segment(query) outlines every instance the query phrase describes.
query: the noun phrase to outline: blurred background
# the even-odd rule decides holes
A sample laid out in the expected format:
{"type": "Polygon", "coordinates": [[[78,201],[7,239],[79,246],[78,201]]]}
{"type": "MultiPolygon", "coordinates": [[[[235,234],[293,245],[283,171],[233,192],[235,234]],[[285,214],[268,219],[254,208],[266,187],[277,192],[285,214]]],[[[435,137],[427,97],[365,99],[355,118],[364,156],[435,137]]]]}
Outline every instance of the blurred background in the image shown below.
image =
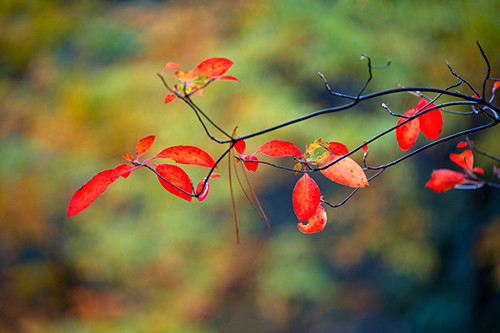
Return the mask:
{"type": "MultiPolygon", "coordinates": [[[[134,152],[138,139],[155,133],[152,154],[172,145],[197,145],[217,157],[226,148],[209,142],[191,111],[179,100],[163,105],[166,92],[156,74],[168,62],[177,62],[187,71],[208,57],[224,56],[236,62],[228,73],[239,78],[239,82],[220,81],[205,89],[203,97],[195,97],[200,107],[230,133],[236,125],[240,136],[324,108],[343,103],[327,94],[316,72],[322,72],[335,90],[356,94],[367,79],[366,54],[379,66],[392,59],[390,68],[376,70],[368,92],[402,86],[426,85],[443,88],[456,82],[445,65],[447,59],[455,71],[480,90],[486,67],[475,42],[480,41],[492,65],[492,77],[500,77],[500,2],[488,0],[468,1],[390,1],[350,0],[122,1],[0,0],[0,332],[488,332],[500,332],[500,195],[498,190],[452,191],[439,195],[424,187],[434,168],[459,169],[447,158],[459,140],[443,144],[391,168],[339,209],[328,209],[327,229],[311,236],[299,233],[290,197],[298,176],[263,166],[249,176],[271,223],[273,238],[239,190],[235,190],[242,244],[236,245],[226,162],[220,164],[223,177],[212,180],[210,196],[202,203],[184,201],[164,191],[153,174],[144,169],[116,182],[85,211],[68,221],[66,213],[70,197],[76,190],[98,172],[125,162],[121,154],[134,152]]],[[[409,94],[372,101],[343,113],[320,117],[247,141],[247,153],[273,138],[291,141],[302,147],[318,138],[345,143],[350,150],[397,122],[379,104],[388,103],[394,112],[402,113],[415,105],[418,99],[409,94]]],[[[370,163],[386,163],[402,155],[392,133],[370,146],[370,163]]],[[[497,127],[470,137],[479,148],[500,156],[497,127]]],[[[339,203],[351,190],[314,175],[326,200],[339,203]]],[[[476,120],[446,114],[443,134],[473,125],[476,120]]],[[[476,154],[475,165],[486,170],[486,178],[493,180],[492,161],[476,154]]],[[[203,178],[207,170],[185,167],[194,180],[203,178]]],[[[417,146],[429,142],[421,136],[417,146]]]]}

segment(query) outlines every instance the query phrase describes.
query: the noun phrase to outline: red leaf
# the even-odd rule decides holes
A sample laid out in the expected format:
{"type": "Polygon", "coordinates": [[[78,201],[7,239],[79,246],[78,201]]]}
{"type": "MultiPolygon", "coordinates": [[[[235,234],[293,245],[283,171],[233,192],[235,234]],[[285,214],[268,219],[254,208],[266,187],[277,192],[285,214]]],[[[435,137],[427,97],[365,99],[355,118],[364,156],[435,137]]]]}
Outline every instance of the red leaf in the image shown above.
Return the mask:
{"type": "Polygon", "coordinates": [[[368,153],[368,144],[367,146],[366,141],[363,142],[365,143],[362,147],[362,149],[365,155],[366,154],[368,153]]]}
{"type": "MultiPolygon", "coordinates": [[[[442,129],[443,124],[443,120],[441,112],[437,107],[435,110],[429,111],[418,118],[420,124],[420,128],[423,134],[429,139],[437,139],[442,129]]],[[[435,107],[435,103],[426,104],[430,103],[423,98],[421,98],[417,104],[416,108],[420,113],[431,108],[435,107]],[[424,108],[421,110],[419,109],[424,108]]]]}
{"type": "Polygon", "coordinates": [[[246,144],[244,140],[238,140],[234,145],[235,150],[239,153],[242,154],[243,154],[246,147],[246,144]]]}
{"type": "Polygon", "coordinates": [[[243,159],[245,167],[250,171],[256,171],[259,165],[259,163],[251,162],[244,162],[249,160],[254,161],[258,161],[258,159],[256,156],[252,155],[249,156],[243,155],[240,157],[243,159]]]}
{"type": "Polygon", "coordinates": [[[493,86],[493,91],[494,91],[500,87],[500,81],[496,81],[493,86]]]}
{"type": "Polygon", "coordinates": [[[450,159],[455,163],[461,167],[466,170],[472,171],[473,169],[473,160],[474,162],[472,150],[468,149],[463,152],[459,154],[450,154],[450,159]]]}
{"type": "MultiPolygon", "coordinates": [[[[207,181],[204,190],[203,187],[205,180],[203,180],[199,182],[196,189],[196,193],[198,193],[203,190],[203,191],[197,198],[199,202],[203,201],[207,197],[209,190],[209,186],[210,186],[208,182],[207,181]]],[[[222,176],[216,173],[212,173],[209,178],[209,179],[214,178],[222,176]]]]}
{"type": "MultiPolygon", "coordinates": [[[[367,187],[369,184],[366,175],[362,169],[355,161],[348,157],[345,157],[326,169],[321,170],[321,173],[331,180],[337,183],[353,187],[367,187]]],[[[324,165],[326,165],[334,161],[343,155],[331,155],[330,157],[324,165]]]]}
{"type": "Polygon", "coordinates": [[[309,234],[314,233],[316,233],[322,230],[323,230],[326,225],[327,221],[327,215],[325,210],[321,205],[319,206],[318,206],[317,210],[313,217],[309,220],[307,224],[299,223],[298,224],[298,229],[303,233],[309,234]]]}
{"type": "MultiPolygon", "coordinates": [[[[397,141],[401,149],[401,150],[405,151],[411,148],[416,141],[420,130],[420,124],[418,119],[414,119],[396,128],[395,132],[396,134],[397,141]]],[[[414,115],[417,110],[418,109],[414,108],[407,111],[404,116],[410,117],[414,115]]],[[[400,118],[397,123],[398,125],[407,120],[406,118],[400,118]]]]}
{"type": "Polygon", "coordinates": [[[294,156],[301,157],[302,154],[299,148],[292,143],[287,141],[276,140],[272,140],[262,145],[255,153],[261,153],[265,154],[269,156],[277,157],[290,156],[294,156]]]}
{"type": "Polygon", "coordinates": [[[462,173],[446,169],[441,169],[433,171],[431,175],[431,179],[427,182],[425,186],[430,188],[434,191],[439,193],[441,192],[445,192],[453,188],[454,186],[466,183],[465,175],[462,173]]]}
{"type": "Polygon", "coordinates": [[[321,196],[320,190],[316,183],[308,174],[304,174],[298,181],[295,186],[292,196],[292,200],[294,211],[299,221],[307,221],[311,219],[315,214],[320,204],[321,196]]]}
{"type": "Polygon", "coordinates": [[[179,65],[175,63],[170,62],[166,64],[164,70],[175,69],[179,70],[180,68],[180,66],[179,65]]]}
{"type": "Polygon", "coordinates": [[[192,78],[196,77],[200,75],[206,75],[210,79],[214,77],[217,77],[225,73],[233,64],[231,60],[224,58],[217,57],[211,58],[205,60],[198,65],[192,72],[192,78]]]}
{"type": "Polygon", "coordinates": [[[479,167],[475,167],[471,170],[476,173],[483,174],[484,176],[484,170],[481,168],[479,167]]]}
{"type": "Polygon", "coordinates": [[[161,184],[166,190],[175,195],[190,202],[193,198],[188,193],[192,193],[192,186],[191,181],[189,177],[184,170],[177,166],[168,164],[161,164],[156,166],[156,170],[158,173],[160,175],[171,183],[170,184],[158,176],[158,178],[161,184]],[[177,188],[183,189],[186,193],[185,193],[177,188]],[[174,185],[178,187],[178,188],[171,186],[174,185]]]}
{"type": "Polygon", "coordinates": [[[347,148],[344,144],[337,142],[332,142],[328,143],[328,148],[331,152],[332,154],[337,155],[344,155],[349,153],[349,152],[347,148]]]}
{"type": "Polygon", "coordinates": [[[97,174],[90,180],[74,193],[70,201],[68,212],[68,218],[70,218],[86,208],[100,195],[107,189],[107,187],[121,176],[127,177],[133,167],[133,166],[122,164],[113,169],[103,171],[97,174]]]}
{"type": "Polygon", "coordinates": [[[141,141],[140,139],[136,147],[136,150],[137,158],[149,150],[155,139],[155,136],[153,135],[142,138],[141,141]]]}
{"type": "Polygon", "coordinates": [[[177,96],[174,94],[167,94],[164,100],[164,103],[168,103],[174,100],[177,96]]]}
{"type": "Polygon", "coordinates": [[[457,149],[459,149],[467,146],[468,144],[467,142],[463,141],[459,142],[457,145],[457,149]]]}
{"type": "Polygon", "coordinates": [[[193,146],[180,145],[167,148],[158,153],[154,158],[166,158],[171,159],[179,163],[184,164],[192,164],[201,166],[206,167],[212,167],[215,163],[212,157],[206,152],[200,148],[193,146]]]}
{"type": "Polygon", "coordinates": [[[234,81],[238,81],[240,80],[236,78],[236,77],[228,75],[221,75],[223,76],[219,76],[217,80],[225,80],[234,81]]]}

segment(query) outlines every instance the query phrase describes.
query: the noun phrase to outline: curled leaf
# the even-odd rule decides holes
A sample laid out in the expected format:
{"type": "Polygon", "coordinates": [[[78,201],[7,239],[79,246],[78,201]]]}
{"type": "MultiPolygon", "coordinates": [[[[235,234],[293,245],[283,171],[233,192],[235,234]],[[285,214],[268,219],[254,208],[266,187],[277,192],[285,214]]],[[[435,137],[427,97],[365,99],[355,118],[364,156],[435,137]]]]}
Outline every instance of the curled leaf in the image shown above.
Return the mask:
{"type": "Polygon", "coordinates": [[[275,157],[294,156],[301,157],[302,154],[299,148],[291,142],[279,140],[273,140],[263,144],[255,153],[262,153],[271,156],[275,157]]]}
{"type": "MultiPolygon", "coordinates": [[[[207,196],[209,191],[210,185],[208,181],[206,181],[206,185],[204,187],[205,181],[206,180],[203,180],[199,182],[196,189],[196,193],[200,193],[200,194],[197,198],[199,202],[201,202],[206,199],[207,196]]],[[[210,179],[218,177],[222,176],[221,175],[216,173],[212,173],[209,178],[210,179]]]]}
{"type": "Polygon", "coordinates": [[[106,190],[108,186],[118,179],[121,175],[125,178],[129,175],[133,166],[122,164],[113,169],[103,171],[97,174],[93,177],[85,184],[81,188],[75,192],[70,201],[68,212],[68,218],[74,216],[86,208],[100,195],[106,190]]]}
{"type": "Polygon", "coordinates": [[[167,158],[176,161],[177,163],[198,165],[204,167],[214,167],[215,162],[211,156],[206,152],[202,149],[194,146],[179,145],[166,148],[159,153],[153,158],[167,158]]]}
{"type": "Polygon", "coordinates": [[[327,223],[327,215],[325,210],[321,205],[319,206],[318,206],[317,210],[313,217],[306,223],[308,224],[298,223],[298,229],[303,233],[307,234],[316,233],[324,229],[327,223]]]}
{"type": "Polygon", "coordinates": [[[321,199],[321,195],[320,190],[318,186],[314,180],[306,173],[298,180],[294,188],[292,196],[292,200],[294,211],[299,221],[307,221],[311,219],[315,214],[320,204],[321,199]]]}
{"type": "Polygon", "coordinates": [[[190,202],[192,200],[192,196],[187,193],[192,193],[192,185],[191,181],[189,177],[184,170],[177,166],[168,164],[161,164],[156,166],[156,172],[160,175],[158,178],[161,184],[166,190],[175,195],[181,198],[190,202]],[[163,177],[164,179],[160,178],[163,177]]]}

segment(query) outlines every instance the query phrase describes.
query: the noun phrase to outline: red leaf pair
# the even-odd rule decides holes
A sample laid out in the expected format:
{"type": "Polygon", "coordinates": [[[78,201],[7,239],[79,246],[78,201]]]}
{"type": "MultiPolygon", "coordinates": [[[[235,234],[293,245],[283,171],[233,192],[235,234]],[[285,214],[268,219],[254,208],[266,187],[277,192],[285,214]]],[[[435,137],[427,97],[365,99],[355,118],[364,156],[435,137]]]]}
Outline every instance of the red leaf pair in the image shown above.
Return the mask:
{"type": "MultiPolygon", "coordinates": [[[[176,93],[166,95],[164,102],[168,103],[174,100],[176,97],[185,95],[188,96],[192,94],[202,95],[202,88],[212,80],[225,80],[238,81],[238,79],[233,76],[223,75],[233,64],[231,60],[219,57],[206,59],[202,62],[193,70],[185,72],[177,71],[173,74],[179,79],[180,83],[174,85],[174,92],[176,93]]],[[[179,65],[175,63],[167,63],[161,74],[162,76],[166,70],[173,69],[180,69],[179,65]]]]}
{"type": "MultiPolygon", "coordinates": [[[[478,167],[473,167],[473,155],[472,150],[468,149],[459,154],[450,154],[450,159],[455,163],[464,169],[465,172],[461,172],[445,169],[434,170],[431,175],[431,179],[427,182],[425,186],[430,188],[434,191],[439,193],[448,191],[458,185],[469,184],[477,184],[475,173],[484,174],[484,170],[478,167]]],[[[464,142],[457,144],[457,148],[464,147],[464,142]]]]}
{"type": "MultiPolygon", "coordinates": [[[[131,172],[142,167],[154,168],[156,172],[161,185],[169,192],[183,199],[189,201],[203,189],[204,190],[197,198],[201,201],[207,197],[209,187],[207,182],[204,189],[203,188],[203,180],[201,186],[194,195],[193,192],[193,186],[189,177],[185,171],[176,165],[150,163],[151,159],[162,158],[167,158],[181,164],[191,164],[211,168],[213,167],[215,163],[211,156],[200,148],[192,146],[174,146],[165,149],[155,156],[140,163],[139,157],[148,151],[155,140],[155,136],[148,136],[141,139],[136,146],[136,156],[135,158],[130,154],[123,155],[126,160],[130,161],[133,165],[122,164],[113,169],[100,172],[73,194],[68,209],[68,217],[72,217],[86,208],[100,195],[106,190],[108,186],[121,177],[127,178],[131,172]]],[[[220,176],[212,173],[209,178],[220,176]]]]}
{"type": "Polygon", "coordinates": [[[245,167],[250,171],[256,171],[259,165],[257,162],[259,161],[257,157],[253,155],[255,154],[255,153],[251,155],[244,155],[244,152],[246,148],[246,144],[244,140],[238,140],[234,145],[235,150],[240,154],[240,158],[236,160],[238,163],[239,159],[243,161],[245,167]],[[255,161],[256,162],[251,162],[251,161],[255,161]]]}
{"type": "MultiPolygon", "coordinates": [[[[413,108],[404,113],[404,117],[412,117],[417,114],[424,113],[420,116],[411,120],[396,128],[396,138],[401,150],[405,151],[411,148],[417,139],[420,131],[429,139],[437,139],[442,129],[443,123],[441,112],[434,103],[430,103],[421,97],[415,108],[413,108]],[[435,108],[432,111],[425,111],[433,108],[435,108]]],[[[400,118],[397,123],[398,125],[408,120],[407,118],[400,118]]]]}

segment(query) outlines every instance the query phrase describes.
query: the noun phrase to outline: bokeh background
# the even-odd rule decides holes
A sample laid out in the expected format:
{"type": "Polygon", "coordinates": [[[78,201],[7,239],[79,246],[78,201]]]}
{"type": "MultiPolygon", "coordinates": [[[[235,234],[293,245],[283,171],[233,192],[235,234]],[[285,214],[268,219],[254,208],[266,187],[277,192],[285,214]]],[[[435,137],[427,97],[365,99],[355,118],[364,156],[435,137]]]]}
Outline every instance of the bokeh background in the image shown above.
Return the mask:
{"type": "MultiPolygon", "coordinates": [[[[388,69],[378,69],[368,91],[415,85],[445,87],[455,82],[444,61],[479,88],[486,68],[475,42],[480,41],[492,64],[492,76],[500,78],[500,2],[488,0],[422,1],[345,0],[125,1],[0,0],[0,332],[486,332],[500,332],[500,195],[498,190],[452,191],[439,195],[423,187],[435,168],[455,168],[448,158],[457,141],[431,149],[387,171],[340,209],[328,209],[328,226],[316,235],[301,235],[291,205],[291,193],[297,176],[266,167],[249,176],[272,225],[273,238],[240,192],[235,191],[242,243],[236,246],[226,163],[221,164],[222,178],[213,179],[209,197],[204,203],[182,201],[163,190],[152,173],[141,169],[126,180],[119,180],[86,210],[69,221],[65,215],[71,195],[94,174],[124,162],[121,155],[134,152],[137,140],[147,135],[158,135],[152,152],[177,144],[199,145],[216,157],[225,148],[209,142],[193,115],[179,100],[164,106],[165,90],[156,75],[167,62],[176,62],[188,70],[207,57],[224,56],[236,62],[228,74],[237,76],[241,82],[219,82],[206,89],[203,97],[195,97],[200,107],[229,132],[237,125],[240,136],[342,102],[328,95],[316,72],[324,73],[333,87],[343,92],[356,93],[367,78],[366,61],[360,60],[361,53],[369,55],[377,66],[393,61],[388,69]]],[[[371,102],[344,113],[316,118],[246,142],[250,152],[269,139],[289,140],[302,147],[318,138],[345,143],[351,149],[397,122],[379,104],[389,103],[394,112],[404,112],[417,102],[410,94],[371,102]]],[[[370,146],[371,163],[384,163],[401,156],[393,134],[370,146]]],[[[479,148],[500,155],[497,127],[471,137],[479,148]]],[[[340,202],[350,190],[315,176],[327,201],[340,202]]],[[[446,115],[444,133],[472,125],[475,120],[446,115]]],[[[491,160],[476,155],[476,165],[485,168],[487,178],[493,181],[491,160]]],[[[194,179],[202,179],[205,169],[185,167],[194,179]]]]}

